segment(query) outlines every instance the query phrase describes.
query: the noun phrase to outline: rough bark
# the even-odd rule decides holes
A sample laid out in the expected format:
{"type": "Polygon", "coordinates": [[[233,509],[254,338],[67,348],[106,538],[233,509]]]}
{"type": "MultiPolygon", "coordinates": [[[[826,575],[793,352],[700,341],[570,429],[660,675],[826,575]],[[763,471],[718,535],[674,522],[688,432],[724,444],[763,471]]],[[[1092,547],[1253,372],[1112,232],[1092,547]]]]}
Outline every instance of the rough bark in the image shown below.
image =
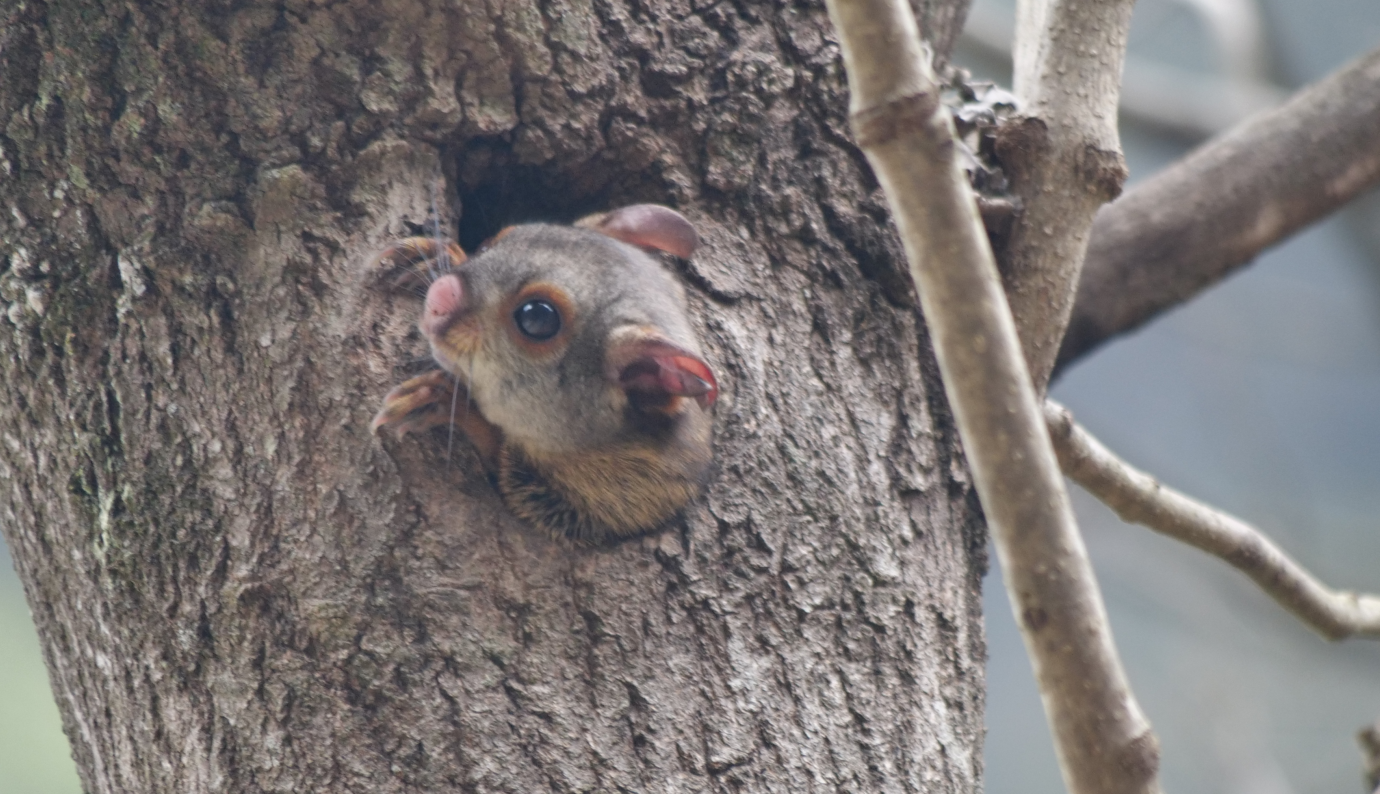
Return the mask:
{"type": "MultiPolygon", "coordinates": [[[[0,517],[35,616],[64,722],[87,791],[980,791],[983,530],[924,333],[904,288],[903,261],[876,184],[848,139],[842,76],[822,6],[635,2],[436,4],[412,0],[346,0],[333,4],[28,2],[0,6],[0,400],[0,517]],[[523,217],[571,218],[633,200],[670,202],[695,219],[708,244],[683,271],[723,392],[716,420],[717,471],[705,497],[666,533],[602,550],[577,550],[542,538],[508,515],[464,447],[447,453],[445,434],[401,442],[372,439],[367,423],[389,386],[422,368],[415,297],[382,289],[369,259],[391,237],[425,229],[434,201],[467,245],[523,217]]],[[[921,19],[961,20],[962,3],[935,1],[921,19]]]]}

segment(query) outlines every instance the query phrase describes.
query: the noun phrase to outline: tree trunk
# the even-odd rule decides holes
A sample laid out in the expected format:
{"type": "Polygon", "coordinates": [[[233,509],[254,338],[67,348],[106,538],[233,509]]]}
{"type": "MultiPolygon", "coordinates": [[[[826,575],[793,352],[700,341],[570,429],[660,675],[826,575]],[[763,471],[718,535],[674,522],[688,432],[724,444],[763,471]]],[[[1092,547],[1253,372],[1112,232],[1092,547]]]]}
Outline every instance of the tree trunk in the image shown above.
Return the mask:
{"type": "MultiPolygon", "coordinates": [[[[848,135],[839,55],[821,5],[621,0],[433,4],[425,0],[259,3],[6,0],[0,12],[0,310],[0,518],[29,599],[81,777],[88,792],[315,791],[980,791],[981,785],[984,530],[881,193],[848,135]],[[548,540],[509,515],[468,448],[439,433],[400,441],[371,437],[368,422],[388,388],[425,368],[416,297],[383,284],[370,260],[392,238],[431,229],[433,207],[468,248],[515,219],[565,219],[639,200],[669,203],[694,219],[707,243],[683,271],[696,320],[724,392],[716,409],[716,470],[705,496],[666,532],[609,548],[583,549],[548,540]]],[[[941,54],[956,34],[966,3],[932,0],[919,9],[941,54]]]]}

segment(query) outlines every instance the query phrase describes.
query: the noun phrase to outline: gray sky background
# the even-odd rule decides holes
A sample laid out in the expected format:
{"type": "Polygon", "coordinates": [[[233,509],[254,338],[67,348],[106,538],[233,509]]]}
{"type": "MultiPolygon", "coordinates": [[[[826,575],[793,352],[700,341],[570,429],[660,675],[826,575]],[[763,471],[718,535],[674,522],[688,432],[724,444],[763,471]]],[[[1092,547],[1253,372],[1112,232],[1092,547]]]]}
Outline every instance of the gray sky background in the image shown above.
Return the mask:
{"type": "MultiPolygon", "coordinates": [[[[1069,371],[1052,393],[1118,454],[1168,483],[1257,524],[1333,586],[1380,590],[1380,268],[1363,240],[1380,228],[1380,201],[1370,200],[1368,212],[1353,208],[1268,252],[1250,267],[1131,337],[1113,343],[1069,371]]],[[[1356,730],[1380,717],[1380,643],[1358,640],[1332,645],[1309,632],[1226,566],[1143,529],[1125,525],[1085,494],[1075,491],[1075,501],[1129,676],[1162,741],[1163,786],[1176,794],[1277,794],[1363,791],[1356,730]]],[[[1063,792],[1039,700],[1004,591],[994,572],[986,591],[990,648],[987,765],[988,792],[1063,792]]],[[[1257,5],[1263,20],[1269,79],[1289,89],[1315,80],[1380,44],[1380,4],[1370,0],[1265,0],[1257,5]]],[[[1207,74],[1221,74],[1220,61],[1199,17],[1181,0],[1140,0],[1133,25],[1131,55],[1207,74]]],[[[1149,176],[1195,143],[1123,118],[1123,142],[1133,181],[1149,176]]],[[[955,60],[1005,83],[1001,65],[969,46],[955,60]]],[[[1000,0],[978,0],[991,11],[1011,7],[1000,0]]]]}

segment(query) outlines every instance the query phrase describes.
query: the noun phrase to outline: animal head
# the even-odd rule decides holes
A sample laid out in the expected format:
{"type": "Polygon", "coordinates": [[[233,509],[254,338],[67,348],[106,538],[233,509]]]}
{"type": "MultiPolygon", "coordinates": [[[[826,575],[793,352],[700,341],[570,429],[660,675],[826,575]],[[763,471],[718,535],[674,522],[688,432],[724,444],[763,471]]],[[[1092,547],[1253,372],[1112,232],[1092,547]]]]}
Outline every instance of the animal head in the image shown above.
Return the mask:
{"type": "Polygon", "coordinates": [[[601,446],[633,434],[665,432],[690,413],[709,409],[717,395],[717,381],[701,353],[686,316],[684,292],[679,283],[648,250],[660,250],[687,258],[697,245],[697,235],[687,220],[670,209],[654,205],[636,205],[585,219],[574,226],[531,224],[508,227],[485,250],[434,281],[428,290],[420,326],[438,363],[462,381],[482,415],[530,452],[556,454],[601,446]]]}

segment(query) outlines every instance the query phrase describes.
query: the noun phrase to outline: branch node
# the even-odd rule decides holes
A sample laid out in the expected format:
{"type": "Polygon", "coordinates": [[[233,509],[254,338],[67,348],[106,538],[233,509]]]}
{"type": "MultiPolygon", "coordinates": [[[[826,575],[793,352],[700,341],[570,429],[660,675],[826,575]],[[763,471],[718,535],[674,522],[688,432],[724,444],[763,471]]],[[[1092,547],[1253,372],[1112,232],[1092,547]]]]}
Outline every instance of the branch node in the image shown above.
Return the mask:
{"type": "Polygon", "coordinates": [[[1037,632],[1044,628],[1049,622],[1049,614],[1043,608],[1037,607],[1031,607],[1022,611],[1021,615],[1023,624],[1033,632],[1037,632]]]}
{"type": "Polygon", "coordinates": [[[1124,157],[1120,151],[1103,149],[1090,143],[1082,147],[1076,160],[1076,167],[1079,179],[1096,195],[1104,202],[1110,202],[1119,196],[1129,173],[1124,157]]]}
{"type": "Polygon", "coordinates": [[[1129,779],[1141,782],[1153,780],[1157,776],[1160,759],[1160,746],[1156,735],[1151,730],[1147,730],[1119,748],[1118,763],[1129,779]]]}
{"type": "Polygon", "coordinates": [[[1018,115],[1008,119],[997,128],[994,143],[995,154],[1003,169],[1014,180],[1025,179],[1034,165],[1044,160],[1051,148],[1048,124],[1038,116],[1018,115]]]}
{"type": "Polygon", "coordinates": [[[850,120],[857,143],[863,149],[888,143],[905,132],[923,128],[939,108],[940,102],[938,93],[923,91],[902,96],[852,114],[850,120]]]}

